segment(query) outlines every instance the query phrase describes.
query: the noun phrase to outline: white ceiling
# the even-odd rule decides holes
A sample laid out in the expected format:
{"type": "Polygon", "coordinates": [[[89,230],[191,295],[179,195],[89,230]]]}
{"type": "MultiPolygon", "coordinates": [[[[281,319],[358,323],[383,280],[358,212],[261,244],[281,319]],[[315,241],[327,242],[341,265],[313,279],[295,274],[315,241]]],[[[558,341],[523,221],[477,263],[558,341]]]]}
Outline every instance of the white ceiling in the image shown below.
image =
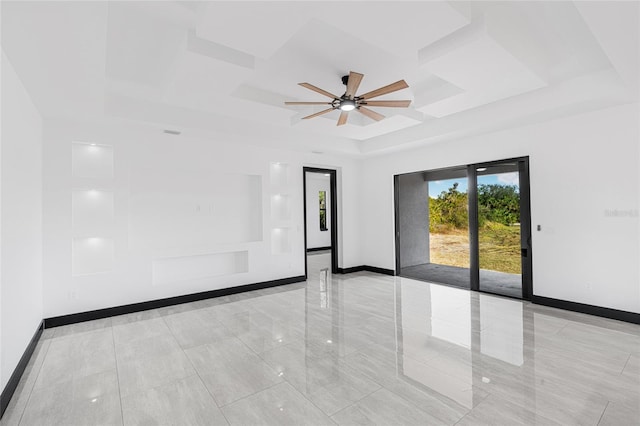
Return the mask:
{"type": "Polygon", "coordinates": [[[90,120],[124,120],[148,123],[153,130],[170,126],[189,134],[228,133],[254,143],[267,136],[305,149],[339,152],[352,155],[368,155],[436,141],[638,100],[639,2],[306,2],[175,2],[2,2],[2,47],[44,117],[67,117],[90,120]],[[388,117],[378,123],[353,111],[346,126],[336,127],[337,111],[307,121],[300,118],[323,108],[285,107],[284,100],[328,100],[296,84],[305,81],[340,95],[344,89],[339,78],[351,70],[365,74],[359,94],[404,78],[410,87],[379,99],[412,99],[410,109],[374,108],[388,117]]]}

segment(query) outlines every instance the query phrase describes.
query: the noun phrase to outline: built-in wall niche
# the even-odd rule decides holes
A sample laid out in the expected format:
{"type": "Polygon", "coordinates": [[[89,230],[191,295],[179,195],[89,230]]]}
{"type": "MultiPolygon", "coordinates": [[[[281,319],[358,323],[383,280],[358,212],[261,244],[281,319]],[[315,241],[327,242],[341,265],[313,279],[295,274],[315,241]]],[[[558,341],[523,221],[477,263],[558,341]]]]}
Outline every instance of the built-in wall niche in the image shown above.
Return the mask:
{"type": "Polygon", "coordinates": [[[286,227],[279,227],[277,228],[273,228],[271,232],[271,242],[272,254],[278,255],[291,253],[290,229],[286,227]]]}
{"type": "Polygon", "coordinates": [[[107,235],[113,232],[114,216],[114,196],[112,191],[100,189],[79,189],[72,192],[72,222],[73,232],[75,236],[90,235],[107,235]]]}
{"type": "Polygon", "coordinates": [[[72,273],[74,276],[91,274],[107,272],[113,269],[114,259],[114,240],[109,238],[93,237],[87,238],[74,238],[72,244],[72,273]]]}
{"type": "Polygon", "coordinates": [[[248,272],[248,251],[223,252],[221,253],[154,259],[152,263],[152,279],[153,285],[163,285],[180,282],[205,279],[219,276],[230,275],[248,272]]]}
{"type": "Polygon", "coordinates": [[[289,177],[290,169],[289,165],[284,163],[278,162],[271,162],[270,165],[270,181],[272,188],[286,188],[289,184],[289,177]]]}
{"type": "Polygon", "coordinates": [[[286,221],[291,219],[291,203],[289,195],[283,194],[278,193],[271,196],[271,217],[273,221],[286,221]]]}
{"type": "Polygon", "coordinates": [[[103,144],[80,142],[72,142],[72,177],[77,178],[111,179],[114,175],[114,150],[112,146],[103,144]]]}
{"type": "Polygon", "coordinates": [[[171,174],[147,166],[144,173],[139,172],[131,173],[129,203],[128,245],[130,249],[141,252],[163,249],[175,250],[179,248],[187,252],[195,248],[212,247],[222,244],[232,244],[263,241],[263,209],[262,176],[258,175],[228,174],[211,174],[206,179],[188,172],[171,174]]]}

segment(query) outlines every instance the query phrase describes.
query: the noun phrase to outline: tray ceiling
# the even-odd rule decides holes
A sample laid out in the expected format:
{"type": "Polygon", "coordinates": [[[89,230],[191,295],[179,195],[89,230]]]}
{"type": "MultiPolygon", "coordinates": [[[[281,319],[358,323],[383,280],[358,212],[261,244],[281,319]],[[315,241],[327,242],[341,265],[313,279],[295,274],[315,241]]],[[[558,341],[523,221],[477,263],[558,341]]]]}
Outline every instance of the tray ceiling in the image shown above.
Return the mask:
{"type": "Polygon", "coordinates": [[[162,2],[2,2],[2,48],[19,74],[43,116],[93,120],[125,120],[180,128],[194,134],[221,131],[254,138],[263,135],[281,135],[284,142],[304,139],[304,149],[327,146],[334,151],[352,155],[369,154],[535,121],[615,104],[638,101],[638,3],[569,2],[162,2]],[[346,126],[336,127],[337,111],[309,121],[299,119],[320,109],[285,106],[283,100],[325,100],[296,84],[305,81],[335,93],[343,93],[340,77],[352,70],[365,74],[360,90],[367,91],[404,78],[410,87],[393,95],[414,101],[409,109],[376,108],[388,118],[379,122],[354,114],[346,126]]]}

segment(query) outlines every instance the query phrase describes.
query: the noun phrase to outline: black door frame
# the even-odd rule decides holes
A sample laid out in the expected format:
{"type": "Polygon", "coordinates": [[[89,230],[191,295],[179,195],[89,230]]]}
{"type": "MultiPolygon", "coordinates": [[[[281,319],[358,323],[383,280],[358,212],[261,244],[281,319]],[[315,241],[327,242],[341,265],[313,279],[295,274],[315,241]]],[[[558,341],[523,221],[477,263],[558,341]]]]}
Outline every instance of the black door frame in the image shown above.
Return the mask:
{"type": "Polygon", "coordinates": [[[399,207],[399,180],[401,175],[394,175],[394,217],[395,239],[395,271],[393,275],[400,276],[401,266],[400,239],[400,230],[399,207]]]}
{"type": "Polygon", "coordinates": [[[506,163],[516,163],[519,177],[520,205],[521,268],[522,286],[522,300],[530,300],[533,293],[532,266],[530,201],[529,172],[529,156],[519,157],[472,164],[467,166],[468,182],[469,212],[471,283],[471,290],[503,296],[505,295],[480,290],[479,269],[479,253],[477,179],[477,168],[494,167],[506,163]]]}
{"type": "Polygon", "coordinates": [[[303,200],[304,222],[304,245],[305,267],[305,278],[308,278],[307,255],[307,219],[306,196],[307,191],[306,184],[306,172],[328,174],[330,175],[330,206],[331,220],[330,225],[331,247],[331,270],[333,274],[338,273],[338,254],[337,231],[338,226],[337,209],[337,171],[334,169],[329,169],[303,166],[303,200]]]}
{"type": "MultiPolygon", "coordinates": [[[[477,193],[477,168],[495,166],[504,163],[517,163],[520,181],[521,245],[522,285],[522,300],[531,300],[533,293],[532,260],[530,183],[529,172],[529,156],[519,157],[471,164],[467,165],[469,221],[470,255],[470,290],[494,294],[479,289],[479,247],[477,193]]],[[[394,201],[395,223],[395,260],[396,275],[400,275],[400,238],[399,215],[399,178],[402,174],[394,175],[394,201]]],[[[439,172],[451,169],[459,169],[466,166],[455,166],[450,168],[419,171],[411,173],[439,172]]],[[[511,297],[505,295],[499,296],[511,297]]]]}

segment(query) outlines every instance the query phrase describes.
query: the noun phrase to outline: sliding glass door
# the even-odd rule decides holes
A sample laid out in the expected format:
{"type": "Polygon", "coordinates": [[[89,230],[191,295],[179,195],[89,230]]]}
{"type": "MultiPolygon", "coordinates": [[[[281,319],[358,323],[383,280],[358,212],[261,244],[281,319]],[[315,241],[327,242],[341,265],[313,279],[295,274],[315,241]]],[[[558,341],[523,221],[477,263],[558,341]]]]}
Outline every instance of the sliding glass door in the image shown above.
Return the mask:
{"type": "Polygon", "coordinates": [[[528,248],[528,235],[527,231],[528,213],[523,214],[523,206],[520,166],[519,161],[506,161],[475,166],[475,195],[477,226],[478,289],[485,292],[521,298],[523,294],[523,264],[527,262],[528,248]]]}
{"type": "Polygon", "coordinates": [[[529,299],[531,292],[530,206],[529,197],[528,158],[519,158],[440,170],[419,172],[396,176],[396,272],[402,276],[512,297],[529,299]]]}

